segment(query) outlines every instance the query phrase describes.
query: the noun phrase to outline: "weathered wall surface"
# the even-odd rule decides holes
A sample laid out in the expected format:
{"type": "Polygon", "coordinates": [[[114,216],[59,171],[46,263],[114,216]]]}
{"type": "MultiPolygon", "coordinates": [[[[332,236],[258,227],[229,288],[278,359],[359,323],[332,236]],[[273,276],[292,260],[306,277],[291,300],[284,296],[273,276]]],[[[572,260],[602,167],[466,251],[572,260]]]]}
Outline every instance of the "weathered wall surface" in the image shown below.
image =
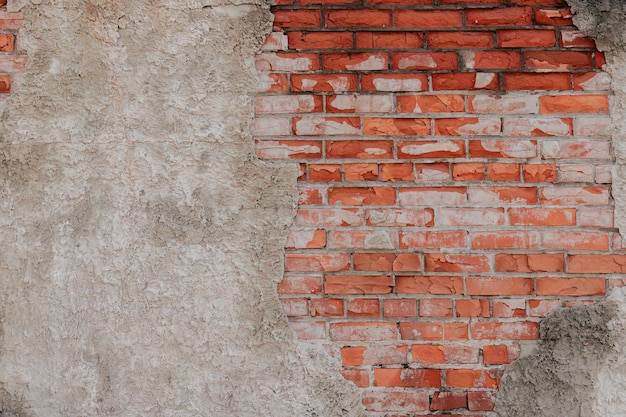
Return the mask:
{"type": "Polygon", "coordinates": [[[6,102],[0,129],[0,323],[0,414],[14,417],[55,416],[361,416],[360,401],[320,349],[297,348],[276,295],[276,286],[282,274],[282,248],[285,232],[293,217],[296,173],[293,168],[256,162],[248,135],[250,115],[249,93],[259,87],[252,60],[270,28],[271,16],[261,1],[179,0],[96,1],[16,0],[8,8],[25,14],[20,46],[30,55],[26,72],[15,80],[20,90],[6,102]]]}

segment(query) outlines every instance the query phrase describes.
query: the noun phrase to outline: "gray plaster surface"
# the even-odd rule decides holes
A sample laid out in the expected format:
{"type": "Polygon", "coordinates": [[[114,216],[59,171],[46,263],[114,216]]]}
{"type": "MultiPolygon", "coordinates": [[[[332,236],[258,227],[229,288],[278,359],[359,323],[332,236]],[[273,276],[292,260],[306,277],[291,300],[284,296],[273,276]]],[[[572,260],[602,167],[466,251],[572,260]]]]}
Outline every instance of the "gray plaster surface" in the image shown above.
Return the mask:
{"type": "Polygon", "coordinates": [[[25,14],[20,47],[30,55],[26,72],[17,79],[19,89],[4,105],[0,126],[0,415],[9,417],[136,416],[363,416],[364,412],[356,388],[341,377],[337,363],[320,347],[298,345],[277,299],[276,286],[283,274],[282,246],[295,209],[296,167],[261,163],[255,159],[248,131],[251,117],[250,94],[261,88],[252,60],[271,27],[271,13],[261,0],[14,0],[8,6],[25,14]]]}

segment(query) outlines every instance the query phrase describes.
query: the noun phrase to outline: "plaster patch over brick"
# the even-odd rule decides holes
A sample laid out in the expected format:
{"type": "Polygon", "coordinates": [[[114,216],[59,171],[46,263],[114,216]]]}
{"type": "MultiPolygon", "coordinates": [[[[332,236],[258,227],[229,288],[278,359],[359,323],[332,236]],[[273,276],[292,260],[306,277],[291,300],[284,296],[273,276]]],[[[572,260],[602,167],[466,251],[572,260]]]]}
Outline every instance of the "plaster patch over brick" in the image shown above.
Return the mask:
{"type": "Polygon", "coordinates": [[[282,247],[294,215],[296,169],[256,161],[248,132],[251,115],[250,97],[259,84],[252,57],[270,30],[271,15],[262,1],[104,0],[16,0],[8,8],[25,14],[20,46],[30,55],[26,72],[16,80],[20,90],[6,102],[0,125],[0,324],[0,414],[19,417],[90,416],[363,416],[360,398],[320,346],[298,347],[277,298],[276,286],[282,275],[282,247]]]}

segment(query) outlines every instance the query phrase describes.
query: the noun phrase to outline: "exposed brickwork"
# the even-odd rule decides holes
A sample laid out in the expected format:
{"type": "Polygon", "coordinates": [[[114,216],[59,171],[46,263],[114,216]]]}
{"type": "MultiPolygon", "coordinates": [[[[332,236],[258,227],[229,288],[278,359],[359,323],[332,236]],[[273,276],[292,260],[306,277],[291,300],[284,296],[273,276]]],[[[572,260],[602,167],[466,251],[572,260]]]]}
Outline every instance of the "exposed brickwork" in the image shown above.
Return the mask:
{"type": "Polygon", "coordinates": [[[18,46],[18,30],[22,27],[23,15],[20,13],[6,12],[7,0],[0,1],[0,101],[4,100],[7,94],[11,93],[13,88],[11,75],[23,71],[27,60],[26,55],[20,52],[18,46]]]}
{"type": "Polygon", "coordinates": [[[602,70],[604,59],[592,40],[578,33],[562,0],[279,0],[274,7],[275,27],[256,63],[271,85],[256,99],[255,144],[260,159],[297,161],[301,166],[299,211],[286,244],[285,277],[278,289],[291,323],[302,340],[322,341],[344,365],[344,376],[363,389],[363,404],[375,415],[397,416],[434,415],[446,410],[451,415],[489,416],[504,365],[518,357],[521,343],[538,338],[539,320],[555,308],[599,300],[612,285],[623,285],[614,275],[626,272],[626,255],[612,222],[610,116],[610,79],[602,70]]]}

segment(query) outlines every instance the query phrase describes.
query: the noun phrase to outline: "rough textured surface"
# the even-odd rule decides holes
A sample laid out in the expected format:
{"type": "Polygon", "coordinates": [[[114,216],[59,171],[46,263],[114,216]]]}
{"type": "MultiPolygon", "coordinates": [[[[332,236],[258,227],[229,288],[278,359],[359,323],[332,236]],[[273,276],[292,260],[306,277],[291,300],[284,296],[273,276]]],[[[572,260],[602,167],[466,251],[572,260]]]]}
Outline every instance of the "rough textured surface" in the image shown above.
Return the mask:
{"type": "Polygon", "coordinates": [[[21,89],[6,104],[1,123],[0,162],[0,307],[0,415],[17,417],[52,416],[362,416],[360,400],[321,348],[298,348],[275,293],[282,273],[282,248],[287,229],[293,218],[296,171],[288,166],[273,166],[255,161],[248,133],[250,115],[249,94],[257,84],[252,58],[268,32],[271,18],[262,1],[100,0],[20,0],[8,5],[26,15],[20,46],[30,54],[26,72],[18,81],[21,89]]]}
{"type": "Polygon", "coordinates": [[[598,48],[606,53],[607,61],[605,70],[611,75],[614,98],[611,108],[611,112],[613,119],[613,144],[616,162],[613,168],[613,176],[612,193],[615,200],[615,226],[619,228],[622,238],[626,237],[626,48],[626,19],[625,6],[623,0],[567,0],[574,14],[574,22],[579,29],[595,39],[598,48]]]}

